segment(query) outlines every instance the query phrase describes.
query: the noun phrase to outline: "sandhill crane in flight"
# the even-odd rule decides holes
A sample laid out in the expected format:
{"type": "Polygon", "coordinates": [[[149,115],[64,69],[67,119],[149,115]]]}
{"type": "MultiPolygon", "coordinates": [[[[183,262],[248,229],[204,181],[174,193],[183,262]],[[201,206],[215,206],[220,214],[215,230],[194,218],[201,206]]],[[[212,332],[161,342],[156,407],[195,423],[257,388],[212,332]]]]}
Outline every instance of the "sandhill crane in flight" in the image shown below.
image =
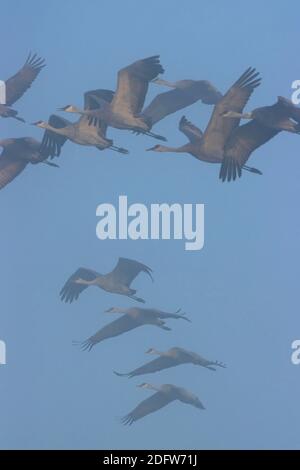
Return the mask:
{"type": "Polygon", "coordinates": [[[171,313],[149,308],[142,308],[134,307],[130,308],[112,307],[105,312],[112,314],[116,313],[119,314],[123,314],[121,317],[105,326],[94,335],[82,342],[74,342],[74,344],[80,345],[82,349],[90,351],[96,344],[106,339],[114,337],[144,325],[151,325],[156,326],[164,330],[169,331],[172,329],[165,325],[165,320],[169,318],[174,319],[183,319],[187,321],[191,321],[184,315],[177,312],[171,313]]]}
{"type": "Polygon", "coordinates": [[[206,80],[192,80],[188,79],[171,82],[161,79],[156,79],[151,82],[153,83],[171,88],[172,90],[157,95],[143,111],[143,115],[149,118],[153,125],[167,116],[191,105],[200,100],[205,104],[211,105],[219,102],[222,97],[222,95],[213,84],[206,80]]]}
{"type": "MultiPolygon", "coordinates": [[[[68,139],[77,144],[85,146],[93,146],[100,150],[109,149],[124,154],[128,154],[128,150],[123,148],[114,146],[112,140],[106,138],[106,131],[107,127],[104,122],[100,126],[91,126],[89,116],[83,116],[77,121],[73,123],[57,115],[51,115],[48,123],[44,121],[38,121],[32,124],[39,127],[47,130],[42,143],[45,150],[54,152],[56,156],[60,154],[61,148],[68,139]]],[[[91,110],[98,106],[96,99],[97,97],[110,101],[113,97],[113,93],[109,90],[92,90],[84,94],[84,110],[91,110]]]]}
{"type": "Polygon", "coordinates": [[[118,87],[115,96],[115,103],[113,100],[110,108],[106,103],[99,102],[99,108],[91,111],[83,111],[72,105],[65,106],[63,110],[67,112],[72,112],[89,115],[93,119],[89,122],[96,125],[104,120],[108,125],[122,129],[127,129],[132,130],[137,133],[143,133],[161,140],[167,140],[159,136],[149,132],[153,125],[168,115],[188,106],[201,99],[203,103],[210,104],[215,104],[223,96],[210,82],[203,80],[196,81],[192,80],[183,80],[173,83],[158,79],[151,80],[155,83],[172,87],[172,91],[165,92],[157,95],[147,107],[142,111],[148,86],[150,75],[156,73],[164,72],[159,63],[159,56],[155,56],[147,59],[140,60],[121,70],[118,75],[118,87]],[[129,125],[133,117],[136,119],[142,120],[147,130],[129,125]],[[124,118],[127,122],[124,126],[124,118]],[[130,115],[130,120],[128,117],[128,112],[130,115]],[[118,123],[123,120],[121,125],[118,123]],[[147,75],[147,81],[144,80],[147,75]],[[156,62],[156,70],[154,66],[156,62]],[[112,123],[115,119],[116,123],[112,123]]]}
{"type": "Polygon", "coordinates": [[[4,149],[0,157],[0,189],[4,188],[9,183],[24,170],[29,163],[33,164],[42,163],[56,167],[59,166],[46,160],[50,155],[41,148],[41,143],[30,137],[25,137],[21,138],[12,138],[0,140],[0,146],[4,149]]]}
{"type": "Polygon", "coordinates": [[[36,54],[32,55],[30,53],[24,65],[16,74],[5,81],[5,104],[0,104],[0,116],[5,118],[10,117],[14,118],[20,121],[24,122],[24,119],[17,116],[18,112],[10,107],[19,99],[20,99],[27,90],[31,85],[41,70],[45,65],[44,59],[40,58],[36,54]]]}
{"type": "Polygon", "coordinates": [[[153,271],[149,267],[137,261],[124,258],[119,258],[118,263],[112,271],[104,275],[90,269],[84,268],[80,268],[72,274],[63,287],[60,292],[61,300],[70,303],[78,299],[79,295],[89,286],[94,285],[108,292],[127,296],[139,302],[146,303],[143,299],[135,296],[136,290],[129,288],[132,282],[140,272],[145,272],[153,280],[151,273],[153,271]]]}
{"type": "MultiPolygon", "coordinates": [[[[234,151],[237,153],[242,153],[242,146],[247,144],[248,134],[243,125],[239,127],[240,118],[228,119],[224,118],[225,111],[232,110],[241,114],[255,88],[260,85],[261,80],[258,73],[252,68],[248,68],[241,76],[231,87],[223,97],[215,106],[209,123],[204,133],[198,128],[188,121],[183,117],[180,122],[179,128],[188,138],[190,142],[178,148],[168,147],[161,145],[157,145],[148,150],[159,152],[189,153],[196,158],[203,161],[211,163],[222,163],[234,151]]],[[[242,169],[249,171],[253,173],[261,174],[260,170],[244,165],[230,168],[228,180],[235,179],[237,175],[241,176],[242,169]]],[[[261,139],[258,135],[254,146],[252,146],[250,153],[256,148],[265,143],[268,139],[261,139]]]]}
{"type": "Polygon", "coordinates": [[[141,375],[152,373],[183,364],[192,364],[201,366],[214,371],[216,370],[216,367],[227,367],[221,362],[208,360],[198,354],[179,347],[174,347],[164,352],[159,351],[151,347],[146,353],[151,354],[155,354],[159,356],[159,357],[128,373],[123,373],[115,372],[116,375],[131,378],[136,376],[141,375]]]}
{"type": "Polygon", "coordinates": [[[250,112],[246,113],[240,113],[233,111],[226,111],[223,115],[223,117],[244,119],[256,121],[262,125],[278,131],[283,131],[300,134],[300,108],[296,107],[292,102],[286,98],[279,96],[276,103],[272,105],[257,108],[250,112]]]}
{"type": "Polygon", "coordinates": [[[126,425],[131,425],[138,420],[162,408],[172,402],[177,400],[183,403],[191,405],[199,409],[203,410],[205,409],[202,403],[197,396],[184,388],[176,386],[172,384],[164,384],[160,386],[155,386],[148,383],[143,383],[137,386],[139,387],[156,391],[151,397],[144,400],[135,408],[132,411],[122,418],[122,423],[126,425]]]}
{"type": "Polygon", "coordinates": [[[283,97],[278,97],[277,101],[274,105],[257,108],[250,113],[239,112],[229,109],[223,113],[224,119],[229,118],[234,120],[243,118],[250,119],[250,122],[238,127],[234,132],[220,171],[220,179],[229,181],[235,179],[235,175],[241,176],[241,169],[245,164],[254,150],[268,141],[282,131],[286,131],[292,133],[300,134],[300,109],[295,106],[291,101],[283,97]]]}
{"type": "Polygon", "coordinates": [[[117,89],[111,103],[104,100],[99,100],[100,107],[95,110],[83,110],[72,105],[68,105],[61,109],[67,112],[74,112],[79,114],[97,118],[102,122],[104,121],[106,125],[119,129],[131,130],[148,135],[161,140],[167,140],[163,137],[150,132],[152,124],[148,119],[141,114],[148,89],[149,82],[158,76],[158,74],[163,73],[164,70],[159,61],[159,56],[152,56],[135,62],[119,71],[118,78],[117,89]]]}

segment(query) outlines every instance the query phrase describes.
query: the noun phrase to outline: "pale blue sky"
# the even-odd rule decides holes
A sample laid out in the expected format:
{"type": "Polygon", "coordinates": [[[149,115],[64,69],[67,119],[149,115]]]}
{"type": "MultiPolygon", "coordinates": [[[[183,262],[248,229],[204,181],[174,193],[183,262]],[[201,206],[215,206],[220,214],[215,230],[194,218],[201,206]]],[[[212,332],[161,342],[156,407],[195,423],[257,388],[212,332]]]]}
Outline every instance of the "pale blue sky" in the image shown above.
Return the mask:
{"type": "MultiPolygon", "coordinates": [[[[299,405],[300,367],[290,365],[291,342],[300,336],[299,307],[299,181],[300,177],[299,136],[282,134],[256,152],[250,163],[263,171],[263,177],[247,174],[235,184],[221,184],[218,179],[218,167],[199,162],[187,155],[144,153],[145,149],[156,143],[150,138],[110,129],[108,133],[118,145],[129,148],[131,153],[126,157],[107,151],[101,152],[67,143],[63,150],[59,170],[41,165],[29,168],[0,194],[1,232],[0,286],[1,290],[0,338],[7,342],[8,364],[0,369],[1,416],[0,448],[171,448],[227,449],[232,448],[299,448],[299,405]],[[194,323],[170,322],[172,333],[148,327],[100,344],[90,353],[84,353],[72,347],[72,339],[86,339],[109,320],[103,312],[112,305],[133,306],[131,301],[91,288],[73,305],[61,304],[58,293],[67,276],[82,264],[106,273],[114,266],[119,255],[141,260],[154,269],[155,284],[142,275],[134,282],[149,305],[167,310],[183,307],[194,323]],[[102,202],[116,203],[120,193],[128,195],[129,203],[173,202],[204,203],[206,208],[205,248],[199,252],[185,252],[181,241],[99,241],[96,237],[96,206],[102,202]],[[186,347],[207,357],[227,362],[228,368],[214,372],[191,366],[184,366],[136,380],[121,379],[113,375],[112,369],[129,370],[147,361],[144,351],[150,347],[165,349],[175,345],[186,347]],[[173,383],[185,386],[198,395],[206,407],[204,413],[177,402],[126,429],[117,420],[150,393],[134,386],[144,380],[156,383],[173,383]]],[[[28,122],[46,118],[58,107],[72,102],[81,105],[83,91],[96,88],[114,88],[118,69],[140,58],[160,53],[166,79],[209,79],[224,93],[249,65],[261,71],[263,82],[253,95],[247,109],[273,103],[278,95],[291,96],[291,82],[300,78],[298,52],[300,4],[295,0],[282,4],[254,0],[249,4],[232,0],[175,2],[171,1],[49,1],[1,1],[1,80],[18,70],[30,50],[44,57],[48,63],[32,88],[15,106],[28,122]]],[[[197,104],[157,124],[155,131],[167,136],[170,145],[180,145],[186,139],[176,128],[182,113],[202,128],[206,126],[212,107],[197,104]]],[[[30,135],[40,138],[43,132],[29,125],[1,119],[1,138],[30,135]]],[[[160,90],[152,85],[148,100],[160,90]]]]}

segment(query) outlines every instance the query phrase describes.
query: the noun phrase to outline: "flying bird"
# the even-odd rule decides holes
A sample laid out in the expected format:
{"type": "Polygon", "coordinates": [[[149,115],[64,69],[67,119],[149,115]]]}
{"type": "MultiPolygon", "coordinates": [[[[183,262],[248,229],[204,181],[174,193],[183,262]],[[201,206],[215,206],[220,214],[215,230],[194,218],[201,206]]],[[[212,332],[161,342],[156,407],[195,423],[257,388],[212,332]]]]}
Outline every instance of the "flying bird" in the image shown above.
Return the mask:
{"type": "MultiPolygon", "coordinates": [[[[109,149],[124,154],[129,154],[128,150],[123,148],[114,146],[112,140],[106,137],[106,131],[107,127],[104,122],[99,126],[91,126],[89,117],[84,115],[77,121],[73,123],[57,115],[51,115],[48,122],[40,120],[32,124],[46,130],[42,143],[44,149],[53,153],[58,156],[64,143],[68,140],[83,146],[91,146],[95,147],[99,150],[109,149]]],[[[98,106],[97,98],[101,97],[102,99],[111,100],[114,94],[109,90],[93,90],[84,93],[84,110],[91,110],[98,106]]]]}
{"type": "MultiPolygon", "coordinates": [[[[248,68],[241,76],[218,102],[215,107],[208,125],[204,133],[184,117],[180,121],[179,128],[189,139],[190,142],[180,147],[168,147],[161,145],[157,145],[149,149],[158,152],[188,153],[196,158],[205,162],[221,164],[231,153],[233,148],[237,154],[243,153],[243,145],[247,145],[248,136],[246,131],[244,136],[238,134],[239,130],[244,126],[238,127],[241,118],[227,119],[223,116],[227,110],[230,109],[241,114],[255,88],[260,85],[261,80],[258,73],[252,68],[248,68]]],[[[261,174],[262,173],[258,170],[244,164],[237,167],[230,167],[229,180],[236,179],[237,175],[240,176],[243,169],[253,173],[261,174]]],[[[256,147],[263,144],[264,141],[257,143],[256,147]]]]}
{"type": "Polygon", "coordinates": [[[295,106],[291,101],[283,97],[278,97],[277,102],[270,106],[266,106],[254,109],[251,113],[238,112],[233,110],[227,110],[222,114],[223,118],[229,118],[234,120],[238,119],[247,119],[251,121],[236,128],[228,145],[226,155],[223,160],[219,176],[222,181],[229,181],[234,180],[236,175],[241,176],[241,167],[242,169],[254,150],[274,137],[282,131],[293,133],[300,134],[300,109],[295,106]]]}
{"type": "Polygon", "coordinates": [[[131,288],[130,285],[140,272],[146,273],[153,280],[151,273],[153,271],[149,267],[137,261],[124,258],[120,258],[115,268],[110,272],[106,274],[101,274],[93,270],[82,267],[72,274],[63,287],[60,292],[61,300],[70,303],[78,299],[79,295],[89,286],[94,285],[108,292],[127,296],[139,302],[146,303],[143,299],[135,296],[136,290],[131,288]]]}
{"type": "MultiPolygon", "coordinates": [[[[200,100],[204,103],[209,104],[215,104],[221,99],[222,95],[211,83],[205,80],[181,80],[173,83],[160,79],[155,79],[150,82],[174,88],[170,91],[159,94],[143,109],[145,98],[145,93],[141,94],[140,77],[137,81],[137,70],[144,68],[149,67],[150,62],[158,61],[159,56],[155,56],[150,58],[139,61],[120,71],[119,75],[118,88],[115,96],[122,91],[122,95],[117,102],[116,109],[123,113],[127,112],[125,107],[131,105],[130,113],[134,112],[134,117],[144,121],[147,126],[147,131],[136,127],[129,126],[129,119],[127,115],[127,126],[109,123],[111,116],[108,104],[99,102],[99,108],[89,111],[83,111],[73,105],[69,105],[63,108],[64,111],[88,115],[91,119],[89,124],[97,125],[101,125],[103,120],[113,127],[129,129],[138,134],[143,133],[161,140],[167,140],[161,136],[149,132],[154,125],[165,117],[200,100]],[[125,106],[123,102],[125,99],[129,102],[125,106]]],[[[163,73],[163,70],[158,68],[158,63],[156,73],[163,73]]]]}
{"type": "Polygon", "coordinates": [[[116,375],[130,378],[141,375],[152,373],[183,364],[192,364],[201,366],[214,371],[216,370],[216,367],[227,367],[221,362],[208,360],[198,354],[179,347],[174,347],[164,352],[159,351],[151,347],[146,353],[151,354],[155,354],[159,356],[159,357],[128,373],[123,373],[115,372],[116,375]]]}
{"type": "Polygon", "coordinates": [[[5,118],[10,117],[24,122],[24,119],[17,116],[18,112],[10,107],[18,100],[19,100],[31,85],[42,69],[45,65],[44,59],[40,58],[36,54],[32,55],[30,53],[23,67],[14,75],[5,81],[5,104],[0,104],[0,116],[5,118]]]}
{"type": "Polygon", "coordinates": [[[223,115],[223,117],[253,120],[265,127],[279,131],[283,131],[300,134],[300,108],[294,105],[291,101],[286,98],[279,96],[276,103],[272,105],[257,108],[250,112],[246,113],[240,113],[233,111],[226,111],[223,115]]]}
{"type": "Polygon", "coordinates": [[[142,112],[149,84],[159,74],[165,72],[159,61],[159,56],[152,56],[135,62],[119,71],[118,78],[117,89],[110,103],[104,99],[99,98],[98,102],[99,106],[98,109],[88,110],[83,110],[73,105],[66,106],[62,109],[67,112],[73,112],[93,118],[95,120],[90,120],[90,124],[100,123],[100,126],[105,125],[119,129],[131,130],[151,136],[160,140],[166,140],[164,137],[150,132],[152,124],[146,116],[143,116],[142,112]]]}
{"type": "Polygon", "coordinates": [[[142,114],[151,121],[152,126],[167,116],[187,107],[200,100],[205,104],[211,105],[219,102],[223,95],[207,80],[180,80],[176,82],[171,82],[161,79],[156,79],[151,82],[153,83],[171,88],[172,90],[158,94],[144,110],[142,114]]]}
{"type": "Polygon", "coordinates": [[[144,400],[128,414],[122,418],[122,423],[126,425],[131,425],[138,420],[166,406],[170,403],[177,400],[183,403],[191,405],[199,409],[203,410],[205,409],[202,403],[197,396],[185,389],[171,384],[164,384],[160,386],[155,386],[148,383],[143,383],[137,387],[153,390],[156,392],[150,397],[144,400]]]}
{"type": "Polygon", "coordinates": [[[41,148],[41,143],[30,137],[24,137],[20,138],[12,138],[0,140],[0,147],[4,147],[0,157],[0,190],[3,188],[21,173],[26,168],[29,163],[33,164],[42,163],[46,164],[50,166],[56,167],[59,166],[46,160],[50,155],[41,148]]]}
{"type": "Polygon", "coordinates": [[[144,325],[153,325],[167,331],[172,330],[167,326],[165,326],[165,319],[171,318],[174,319],[182,319],[189,321],[185,315],[186,314],[179,314],[178,311],[174,313],[165,312],[154,309],[149,309],[135,307],[131,308],[126,308],[112,307],[106,311],[107,313],[114,314],[114,313],[123,314],[120,318],[110,323],[102,328],[94,335],[82,342],[75,341],[74,344],[80,345],[82,349],[90,351],[96,344],[106,339],[114,337],[144,325]]]}

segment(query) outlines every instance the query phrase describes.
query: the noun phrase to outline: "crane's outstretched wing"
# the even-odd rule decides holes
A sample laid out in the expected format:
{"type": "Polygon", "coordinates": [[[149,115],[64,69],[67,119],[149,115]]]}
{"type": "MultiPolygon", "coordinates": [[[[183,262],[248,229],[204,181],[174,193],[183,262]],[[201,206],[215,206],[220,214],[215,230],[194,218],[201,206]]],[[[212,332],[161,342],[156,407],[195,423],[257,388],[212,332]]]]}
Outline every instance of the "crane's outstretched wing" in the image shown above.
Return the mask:
{"type": "Polygon", "coordinates": [[[216,151],[222,152],[227,141],[234,129],[239,125],[240,119],[236,118],[226,118],[222,116],[225,112],[229,110],[241,113],[255,88],[260,85],[261,79],[258,72],[253,68],[248,68],[227,92],[214,108],[211,118],[204,134],[204,139],[208,140],[216,151]]]}
{"type": "Polygon", "coordinates": [[[0,157],[0,189],[2,189],[24,170],[28,162],[25,161],[13,156],[9,153],[4,150],[0,157]]]}
{"type": "Polygon", "coordinates": [[[189,121],[187,120],[185,116],[184,116],[180,119],[179,126],[179,130],[184,133],[189,140],[193,143],[199,142],[201,140],[203,136],[203,132],[197,127],[189,121]]]}
{"type": "Polygon", "coordinates": [[[284,97],[280,96],[278,96],[278,101],[277,103],[281,105],[283,107],[287,109],[287,113],[289,117],[293,119],[300,124],[300,108],[295,105],[292,101],[284,97]]]}
{"type": "Polygon", "coordinates": [[[16,102],[26,91],[31,85],[41,70],[45,65],[44,59],[40,58],[36,54],[32,55],[30,53],[24,65],[15,75],[10,78],[5,82],[6,86],[6,103],[9,107],[16,102]]]}
{"type": "Polygon", "coordinates": [[[64,285],[60,292],[60,296],[62,301],[70,303],[78,299],[79,295],[89,286],[87,285],[80,284],[73,282],[78,279],[82,279],[87,281],[91,281],[98,277],[99,273],[90,269],[81,267],[75,272],[71,275],[64,285]]]}
{"type": "MultiPolygon", "coordinates": [[[[98,89],[96,90],[92,90],[85,92],[84,97],[84,109],[93,111],[101,108],[101,101],[105,100],[110,103],[114,96],[114,92],[110,90],[102,89],[98,89]]],[[[103,138],[106,135],[107,125],[105,121],[101,119],[97,116],[84,116],[80,119],[83,119],[88,122],[89,126],[93,125],[99,129],[99,133],[103,138]]]]}
{"type": "MultiPolygon", "coordinates": [[[[224,158],[220,170],[219,177],[223,182],[227,180],[228,182],[242,176],[242,169],[253,151],[267,142],[281,131],[263,125],[255,120],[251,120],[251,121],[237,128],[226,145],[224,158]]],[[[260,173],[259,171],[253,168],[247,167],[246,169],[254,173],[260,173]]]]}
{"type": "Polygon", "coordinates": [[[101,328],[97,333],[86,340],[82,342],[76,343],[81,345],[82,350],[86,350],[90,351],[96,344],[106,339],[114,337],[120,335],[137,327],[142,325],[133,318],[128,315],[123,315],[123,316],[101,328]]]}
{"type": "MultiPolygon", "coordinates": [[[[222,97],[221,93],[209,82],[204,80],[203,81],[181,80],[171,85],[175,88],[174,89],[157,95],[143,111],[143,115],[147,117],[153,125],[165,117],[193,104],[201,99],[204,104],[216,104],[222,97]]],[[[155,82],[165,84],[164,80],[153,81],[155,82]]]]}
{"type": "Polygon", "coordinates": [[[96,90],[91,90],[84,93],[84,109],[87,110],[92,110],[100,108],[101,100],[104,100],[110,103],[112,100],[114,96],[114,92],[110,90],[102,89],[98,89],[96,90]]]}
{"type": "Polygon", "coordinates": [[[117,88],[112,103],[112,107],[113,111],[136,115],[140,113],[144,105],[145,98],[148,90],[148,85],[150,81],[157,77],[157,75],[164,72],[164,70],[159,61],[159,56],[157,55],[137,61],[122,69],[118,73],[118,81],[117,88]]]}
{"type": "Polygon", "coordinates": [[[140,272],[144,272],[148,274],[153,282],[153,278],[151,274],[152,270],[147,266],[137,261],[129,259],[124,258],[120,258],[116,266],[112,272],[107,276],[113,277],[114,281],[128,286],[129,287],[131,283],[136,277],[140,272]]]}
{"type": "Polygon", "coordinates": [[[130,378],[141,375],[153,373],[164,369],[176,366],[179,363],[173,358],[169,356],[161,356],[145,364],[140,367],[135,369],[128,373],[120,373],[115,371],[114,373],[119,376],[122,376],[130,378]]]}
{"type": "Polygon", "coordinates": [[[136,421],[162,408],[170,403],[173,399],[168,394],[161,392],[157,392],[150,397],[144,400],[135,408],[128,414],[122,418],[122,422],[125,426],[126,424],[132,425],[136,421]]]}
{"type": "MultiPolygon", "coordinates": [[[[63,146],[67,139],[67,137],[56,133],[50,130],[45,130],[41,145],[41,153],[49,156],[52,158],[60,156],[62,146],[63,146]]],[[[58,129],[63,128],[70,125],[70,121],[59,116],[55,115],[51,115],[48,122],[51,126],[58,129]]]]}
{"type": "Polygon", "coordinates": [[[173,367],[179,364],[181,362],[175,361],[177,360],[170,356],[160,356],[152,361],[148,362],[140,367],[131,371],[126,374],[122,374],[118,372],[114,371],[115,374],[121,377],[127,377],[131,379],[132,377],[136,377],[137,375],[152,374],[159,371],[159,370],[168,369],[169,367],[173,367]]]}
{"type": "Polygon", "coordinates": [[[6,118],[14,118],[23,122],[25,122],[23,118],[17,117],[18,113],[17,111],[4,105],[0,103],[0,116],[6,118]]]}

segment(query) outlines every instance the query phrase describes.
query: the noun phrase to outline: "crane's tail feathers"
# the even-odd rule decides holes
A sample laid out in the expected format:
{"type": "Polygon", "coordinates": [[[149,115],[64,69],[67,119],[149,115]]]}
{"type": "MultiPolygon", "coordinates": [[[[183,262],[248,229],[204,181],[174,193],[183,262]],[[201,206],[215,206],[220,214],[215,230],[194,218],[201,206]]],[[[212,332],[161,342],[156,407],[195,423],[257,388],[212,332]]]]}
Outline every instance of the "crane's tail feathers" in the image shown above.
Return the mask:
{"type": "Polygon", "coordinates": [[[260,175],[264,174],[261,171],[253,167],[250,167],[246,165],[243,165],[242,167],[243,169],[252,173],[258,174],[260,175]]]}

